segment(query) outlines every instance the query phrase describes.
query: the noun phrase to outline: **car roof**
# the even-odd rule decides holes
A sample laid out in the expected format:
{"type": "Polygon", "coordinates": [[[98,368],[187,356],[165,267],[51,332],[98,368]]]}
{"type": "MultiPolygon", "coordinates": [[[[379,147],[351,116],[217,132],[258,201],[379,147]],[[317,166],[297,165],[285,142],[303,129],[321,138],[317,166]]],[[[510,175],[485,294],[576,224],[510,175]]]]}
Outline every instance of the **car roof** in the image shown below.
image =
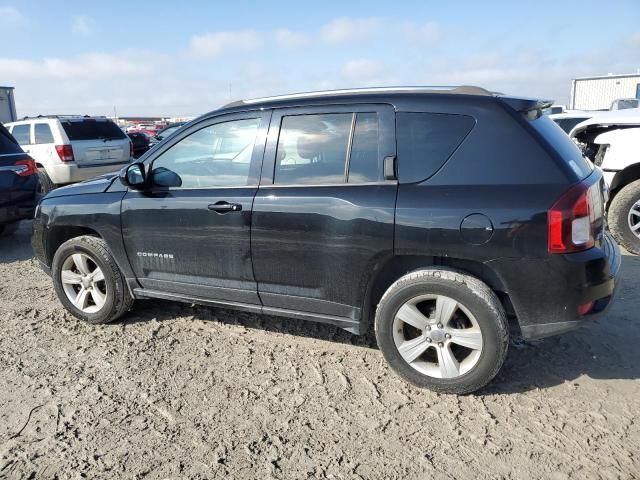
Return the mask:
{"type": "Polygon", "coordinates": [[[377,87],[307,92],[237,101],[225,105],[220,108],[202,116],[198,120],[205,117],[251,110],[274,108],[287,108],[291,107],[333,104],[380,103],[387,103],[392,104],[414,98],[430,98],[436,97],[448,98],[469,96],[469,98],[494,100],[499,99],[515,110],[522,112],[550,107],[552,101],[523,97],[511,97],[498,92],[492,92],[480,86],[421,86],[377,87]]]}
{"type": "Polygon", "coordinates": [[[58,120],[73,121],[92,120],[96,120],[105,121],[110,119],[105,116],[91,115],[57,115],[48,115],[26,116],[12,123],[33,121],[46,120],[58,120]]]}
{"type": "Polygon", "coordinates": [[[489,96],[493,95],[492,92],[480,87],[472,86],[407,86],[403,87],[378,87],[346,89],[304,92],[251,99],[235,101],[222,107],[224,109],[240,106],[253,105],[258,105],[268,103],[287,101],[288,100],[293,101],[302,99],[307,100],[311,100],[331,98],[340,98],[357,96],[362,97],[379,96],[393,94],[423,93],[438,94],[459,94],[489,96]]]}

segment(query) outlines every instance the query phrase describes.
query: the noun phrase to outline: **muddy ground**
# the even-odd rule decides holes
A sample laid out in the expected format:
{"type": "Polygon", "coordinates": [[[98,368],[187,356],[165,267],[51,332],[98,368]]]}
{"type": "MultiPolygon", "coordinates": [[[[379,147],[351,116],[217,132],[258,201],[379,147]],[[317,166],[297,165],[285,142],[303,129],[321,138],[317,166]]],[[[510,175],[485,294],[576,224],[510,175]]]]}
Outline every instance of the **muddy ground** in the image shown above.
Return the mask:
{"type": "Polygon", "coordinates": [[[640,295],[640,257],[623,257],[623,283],[617,303],[606,318],[573,333],[510,349],[506,364],[496,380],[479,394],[461,397],[435,394],[408,386],[386,366],[371,337],[356,337],[330,326],[157,301],[138,302],[127,318],[107,326],[87,326],[65,313],[55,296],[50,281],[31,257],[28,223],[12,237],[0,237],[0,477],[37,479],[68,478],[292,478],[480,478],[576,478],[636,478],[640,473],[640,295]]]}

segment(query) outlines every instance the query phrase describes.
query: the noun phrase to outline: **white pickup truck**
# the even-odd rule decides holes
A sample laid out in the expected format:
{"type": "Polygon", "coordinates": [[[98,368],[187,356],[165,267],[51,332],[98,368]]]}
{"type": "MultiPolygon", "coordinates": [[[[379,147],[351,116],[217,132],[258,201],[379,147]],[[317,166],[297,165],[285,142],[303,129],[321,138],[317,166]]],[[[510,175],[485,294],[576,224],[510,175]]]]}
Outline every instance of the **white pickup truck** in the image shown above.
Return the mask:
{"type": "Polygon", "coordinates": [[[605,179],[609,185],[610,193],[607,216],[609,228],[617,241],[632,253],[640,254],[640,108],[599,113],[574,127],[569,134],[581,147],[586,156],[603,170],[605,179]]]}

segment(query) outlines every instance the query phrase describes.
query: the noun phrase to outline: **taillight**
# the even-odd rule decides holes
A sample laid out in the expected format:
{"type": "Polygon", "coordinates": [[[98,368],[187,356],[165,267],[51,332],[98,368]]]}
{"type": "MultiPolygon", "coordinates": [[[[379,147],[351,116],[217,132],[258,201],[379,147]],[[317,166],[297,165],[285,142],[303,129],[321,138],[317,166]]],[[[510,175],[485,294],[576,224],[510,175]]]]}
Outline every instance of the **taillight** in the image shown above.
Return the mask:
{"type": "Polygon", "coordinates": [[[134,153],[133,143],[130,140],[129,144],[130,150],[130,157],[133,157],[134,153]]]}
{"type": "Polygon", "coordinates": [[[21,160],[15,162],[16,169],[14,170],[17,175],[23,177],[32,175],[37,174],[37,167],[34,160],[30,158],[21,160]]]}
{"type": "Polygon", "coordinates": [[[73,150],[71,145],[56,145],[55,147],[56,151],[62,162],[70,162],[74,161],[74,157],[73,150]]]}
{"type": "Polygon", "coordinates": [[[596,211],[594,203],[594,195],[590,194],[591,188],[600,189],[597,183],[590,187],[584,183],[579,183],[566,192],[555,203],[548,212],[548,252],[553,253],[567,253],[587,250],[595,245],[595,227],[596,211]]]}

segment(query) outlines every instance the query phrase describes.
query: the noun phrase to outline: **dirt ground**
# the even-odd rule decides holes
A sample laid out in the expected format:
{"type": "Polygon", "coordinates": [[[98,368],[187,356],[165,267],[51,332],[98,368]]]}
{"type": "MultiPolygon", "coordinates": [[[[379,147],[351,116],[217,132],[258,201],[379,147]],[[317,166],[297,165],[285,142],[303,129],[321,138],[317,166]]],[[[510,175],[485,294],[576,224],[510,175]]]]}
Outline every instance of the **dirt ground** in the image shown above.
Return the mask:
{"type": "Polygon", "coordinates": [[[623,285],[610,315],[585,328],[555,338],[511,348],[507,362],[496,380],[479,394],[461,397],[441,395],[415,389],[398,378],[387,366],[371,337],[356,337],[330,326],[157,301],[139,302],[123,320],[102,327],[83,324],[66,313],[56,299],[50,279],[36,267],[29,245],[30,225],[26,224],[12,237],[0,237],[0,478],[50,479],[101,478],[244,478],[365,478],[479,478],[612,479],[640,477],[640,320],[639,316],[640,258],[626,255],[623,260],[623,285]]]}

